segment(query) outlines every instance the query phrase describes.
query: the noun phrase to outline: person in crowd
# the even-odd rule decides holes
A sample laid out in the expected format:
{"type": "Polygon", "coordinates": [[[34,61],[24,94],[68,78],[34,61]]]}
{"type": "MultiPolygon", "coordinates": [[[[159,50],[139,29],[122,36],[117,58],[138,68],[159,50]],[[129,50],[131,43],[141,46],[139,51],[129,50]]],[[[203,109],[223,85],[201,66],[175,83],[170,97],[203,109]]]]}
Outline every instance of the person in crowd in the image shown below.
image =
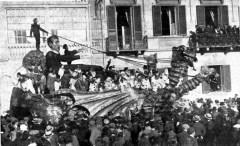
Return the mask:
{"type": "Polygon", "coordinates": [[[104,82],[104,88],[106,91],[115,90],[117,89],[117,87],[114,82],[112,78],[111,77],[107,77],[105,81],[104,82]]]}
{"type": "Polygon", "coordinates": [[[40,51],[40,31],[45,32],[48,36],[48,32],[42,28],[40,26],[38,23],[38,19],[36,18],[33,19],[33,24],[31,25],[30,36],[31,38],[33,35],[36,41],[36,49],[40,51]]]}
{"type": "Polygon", "coordinates": [[[45,132],[43,136],[43,138],[45,138],[51,145],[52,146],[58,146],[58,138],[56,134],[54,134],[53,130],[54,132],[54,127],[51,125],[47,125],[45,131],[45,132]]]}
{"type": "Polygon", "coordinates": [[[195,137],[195,129],[192,127],[190,127],[187,132],[189,135],[187,138],[187,144],[184,146],[198,146],[198,143],[196,138],[195,137]]]}
{"type": "Polygon", "coordinates": [[[194,124],[193,123],[193,127],[195,130],[195,135],[198,141],[199,146],[200,145],[204,145],[203,139],[206,133],[206,128],[201,121],[201,119],[199,115],[195,115],[193,118],[194,124]]]}
{"type": "Polygon", "coordinates": [[[206,113],[204,116],[205,120],[205,124],[204,124],[206,127],[206,135],[204,137],[204,141],[206,146],[210,146],[214,145],[214,141],[215,137],[214,134],[215,136],[214,129],[214,125],[215,127],[214,122],[212,116],[210,113],[206,113]]]}
{"type": "Polygon", "coordinates": [[[92,119],[89,123],[89,127],[91,131],[90,140],[91,144],[94,145],[95,145],[95,143],[97,139],[97,138],[101,136],[101,132],[100,125],[96,125],[96,122],[93,120],[92,119]]]}
{"type": "Polygon", "coordinates": [[[61,80],[61,88],[64,89],[69,89],[70,88],[70,84],[71,74],[69,70],[65,70],[63,75],[60,80],[61,80]]]}
{"type": "Polygon", "coordinates": [[[17,74],[18,81],[16,86],[20,88],[24,91],[30,91],[32,93],[36,93],[36,92],[33,85],[33,81],[29,76],[22,74],[19,72],[17,74]]]}
{"type": "Polygon", "coordinates": [[[71,89],[75,91],[76,91],[76,89],[75,85],[79,77],[79,74],[77,70],[73,70],[73,71],[70,70],[71,77],[69,82],[70,86],[70,90],[71,89]]]}
{"type": "Polygon", "coordinates": [[[150,89],[151,87],[150,80],[149,82],[149,77],[147,76],[143,78],[141,82],[142,83],[141,88],[144,89],[150,89]]]}
{"type": "Polygon", "coordinates": [[[76,82],[75,85],[75,89],[78,91],[88,92],[89,90],[88,85],[89,87],[89,82],[86,75],[82,73],[79,75],[79,77],[76,82]]]}
{"type": "Polygon", "coordinates": [[[60,89],[61,85],[61,83],[60,76],[56,76],[56,79],[54,83],[54,91],[58,91],[60,89]]]}
{"type": "Polygon", "coordinates": [[[47,77],[47,87],[49,91],[50,94],[53,94],[55,90],[55,82],[57,79],[57,75],[51,68],[50,71],[47,77]]]}
{"type": "Polygon", "coordinates": [[[89,86],[89,92],[102,92],[103,90],[102,82],[100,81],[103,80],[99,77],[95,77],[97,78],[94,78],[94,81],[93,79],[89,86]]]}
{"type": "Polygon", "coordinates": [[[182,127],[182,133],[181,131],[178,135],[177,133],[177,138],[179,146],[185,146],[187,144],[187,140],[189,135],[188,134],[188,129],[191,127],[187,124],[183,124],[182,127]]]}

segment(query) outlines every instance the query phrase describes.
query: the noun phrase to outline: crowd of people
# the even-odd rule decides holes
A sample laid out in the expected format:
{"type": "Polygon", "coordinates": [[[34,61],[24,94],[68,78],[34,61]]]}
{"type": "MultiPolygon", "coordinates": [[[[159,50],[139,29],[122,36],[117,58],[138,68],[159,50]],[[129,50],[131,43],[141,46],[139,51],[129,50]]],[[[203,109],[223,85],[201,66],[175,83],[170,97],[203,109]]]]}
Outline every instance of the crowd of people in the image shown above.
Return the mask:
{"type": "MultiPolygon", "coordinates": [[[[61,68],[58,74],[51,72],[48,74],[47,79],[43,74],[33,75],[23,75],[20,73],[17,74],[18,78],[18,87],[26,91],[29,90],[33,93],[46,93],[45,88],[46,86],[50,93],[54,93],[56,91],[60,89],[71,89],[75,91],[82,92],[100,92],[121,89],[123,90],[129,87],[140,89],[152,89],[156,92],[158,88],[164,88],[168,82],[168,70],[154,70],[149,74],[147,66],[141,72],[140,70],[128,69],[127,67],[122,70],[115,70],[114,67],[109,65],[104,69],[98,70],[93,69],[95,68],[90,68],[86,70],[80,68],[70,69],[65,69],[61,68]],[[35,77],[30,78],[27,76],[35,76],[35,77]]],[[[111,60],[110,59],[109,64],[110,64],[111,60]]]]}
{"type": "Polygon", "coordinates": [[[180,99],[174,103],[171,111],[167,114],[157,113],[153,114],[144,109],[130,108],[129,110],[130,114],[122,112],[119,115],[115,116],[110,112],[102,117],[83,118],[76,120],[73,113],[69,111],[67,120],[65,120],[58,125],[52,125],[49,121],[45,121],[41,119],[37,119],[31,116],[18,119],[8,114],[1,116],[1,144],[4,146],[54,146],[195,146],[199,145],[206,146],[236,146],[240,145],[240,118],[239,113],[240,107],[240,103],[238,95],[235,95],[235,97],[227,99],[223,101],[199,98],[195,100],[180,99]]]}
{"type": "Polygon", "coordinates": [[[224,26],[219,26],[215,27],[210,25],[205,26],[201,26],[197,25],[196,28],[196,39],[197,43],[201,46],[221,46],[238,45],[240,44],[239,33],[239,27],[226,25],[224,26]]]}

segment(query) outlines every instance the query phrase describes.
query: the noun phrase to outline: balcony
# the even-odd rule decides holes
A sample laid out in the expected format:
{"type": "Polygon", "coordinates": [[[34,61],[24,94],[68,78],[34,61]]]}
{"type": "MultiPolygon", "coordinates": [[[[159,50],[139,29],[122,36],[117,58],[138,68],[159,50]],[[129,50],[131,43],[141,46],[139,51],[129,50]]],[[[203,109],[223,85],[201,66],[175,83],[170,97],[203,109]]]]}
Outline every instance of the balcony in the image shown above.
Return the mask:
{"type": "Polygon", "coordinates": [[[188,42],[189,38],[188,36],[179,36],[175,35],[177,36],[165,36],[149,37],[148,40],[148,47],[149,45],[148,51],[154,52],[157,51],[155,52],[162,51],[172,51],[172,47],[181,46],[179,45],[184,45],[188,46],[188,42]]]}
{"type": "Polygon", "coordinates": [[[144,36],[142,40],[135,40],[129,44],[122,45],[121,43],[121,46],[117,40],[110,40],[111,38],[111,36],[106,39],[106,45],[107,55],[113,56],[118,55],[136,55],[143,54],[148,48],[148,37],[146,36],[144,36]],[[122,47],[119,47],[120,46],[122,47]]]}
{"type": "MultiPolygon", "coordinates": [[[[23,59],[23,58],[29,51],[37,49],[35,47],[35,45],[31,44],[9,44],[8,47],[9,52],[10,56],[10,59],[15,60],[23,59]]],[[[47,51],[48,50],[46,44],[44,44],[40,46],[40,50],[45,54],[47,51]]]]}

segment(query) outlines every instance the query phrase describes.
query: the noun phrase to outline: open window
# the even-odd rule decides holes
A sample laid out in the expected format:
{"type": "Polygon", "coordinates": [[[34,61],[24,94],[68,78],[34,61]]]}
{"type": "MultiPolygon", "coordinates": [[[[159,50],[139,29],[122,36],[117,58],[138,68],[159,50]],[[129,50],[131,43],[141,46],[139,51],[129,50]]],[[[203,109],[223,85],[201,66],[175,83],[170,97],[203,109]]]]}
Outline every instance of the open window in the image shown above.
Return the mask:
{"type": "Polygon", "coordinates": [[[153,35],[156,36],[160,36],[179,35],[185,35],[186,33],[186,19],[185,6],[160,6],[156,5],[158,6],[153,6],[152,10],[153,14],[153,35]]]}
{"type": "Polygon", "coordinates": [[[230,66],[228,65],[215,65],[211,66],[206,66],[214,72],[209,76],[209,77],[207,82],[203,82],[202,86],[203,92],[204,93],[215,92],[219,91],[230,92],[231,90],[231,79],[230,66]]]}
{"type": "Polygon", "coordinates": [[[125,50],[137,50],[142,48],[143,44],[142,32],[141,15],[141,7],[139,6],[108,6],[107,8],[108,36],[108,51],[125,50]]]}
{"type": "Polygon", "coordinates": [[[121,49],[128,49],[132,46],[129,45],[133,45],[131,43],[132,32],[131,34],[132,29],[131,26],[132,21],[131,23],[130,7],[128,6],[118,6],[116,7],[117,17],[117,28],[118,42],[119,46],[117,46],[121,49]]]}
{"type": "Polygon", "coordinates": [[[216,27],[220,25],[222,26],[227,25],[228,25],[229,21],[228,20],[228,7],[226,6],[197,6],[197,24],[201,26],[211,26],[216,27]]]}

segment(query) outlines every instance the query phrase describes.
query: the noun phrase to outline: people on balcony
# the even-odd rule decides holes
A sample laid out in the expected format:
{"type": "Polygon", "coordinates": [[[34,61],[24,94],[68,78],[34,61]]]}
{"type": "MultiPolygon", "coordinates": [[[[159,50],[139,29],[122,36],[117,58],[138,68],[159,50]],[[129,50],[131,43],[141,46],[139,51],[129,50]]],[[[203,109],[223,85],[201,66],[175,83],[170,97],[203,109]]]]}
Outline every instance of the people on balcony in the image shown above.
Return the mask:
{"type": "MultiPolygon", "coordinates": [[[[202,26],[196,25],[196,35],[196,40],[192,40],[197,42],[199,46],[210,46],[208,47],[215,46],[221,46],[238,45],[240,44],[239,31],[239,27],[226,25],[222,26],[220,25],[216,27],[210,25],[204,26],[202,26]]],[[[191,34],[194,35],[195,35],[195,34],[191,34]]]]}

